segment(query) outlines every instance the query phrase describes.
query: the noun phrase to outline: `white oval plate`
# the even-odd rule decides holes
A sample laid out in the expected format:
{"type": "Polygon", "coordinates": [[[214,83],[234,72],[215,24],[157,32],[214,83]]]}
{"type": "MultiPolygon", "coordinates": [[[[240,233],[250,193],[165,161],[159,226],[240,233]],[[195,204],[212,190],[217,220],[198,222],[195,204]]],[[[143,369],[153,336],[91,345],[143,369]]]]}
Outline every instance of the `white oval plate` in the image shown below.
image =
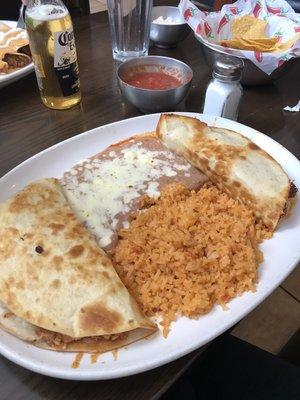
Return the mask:
{"type": "MultiPolygon", "coordinates": [[[[29,65],[7,74],[0,74],[0,88],[4,87],[20,79],[34,71],[34,66],[32,61],[29,65]]],[[[13,28],[14,27],[16,27],[17,23],[16,21],[2,20],[0,20],[0,22],[2,22],[13,28]]]]}
{"type": "MultiPolygon", "coordinates": [[[[0,351],[3,356],[20,365],[36,372],[55,377],[79,380],[96,380],[122,377],[154,368],[178,358],[207,343],[235,324],[258,305],[286,278],[296,265],[300,258],[300,203],[298,202],[290,218],[282,223],[271,240],[265,241],[262,246],[265,259],[259,270],[259,282],[255,293],[246,293],[230,302],[228,311],[223,311],[218,305],[208,314],[196,320],[181,318],[172,324],[170,335],[166,340],[160,335],[148,340],[143,340],[131,345],[126,349],[120,349],[116,362],[110,353],[103,354],[96,363],[92,364],[89,355],[85,354],[78,370],[70,368],[75,355],[38,349],[0,330],[0,351]]],[[[77,162],[100,151],[109,145],[136,134],[154,130],[160,114],[152,114],[117,122],[94,129],[60,143],[34,156],[21,164],[0,179],[0,201],[5,200],[31,181],[46,177],[59,177],[77,162]]],[[[209,124],[234,130],[246,136],[274,157],[284,168],[296,185],[300,188],[300,163],[291,153],[269,137],[248,127],[229,120],[205,115],[190,113],[181,113],[196,117],[209,124]]]]}

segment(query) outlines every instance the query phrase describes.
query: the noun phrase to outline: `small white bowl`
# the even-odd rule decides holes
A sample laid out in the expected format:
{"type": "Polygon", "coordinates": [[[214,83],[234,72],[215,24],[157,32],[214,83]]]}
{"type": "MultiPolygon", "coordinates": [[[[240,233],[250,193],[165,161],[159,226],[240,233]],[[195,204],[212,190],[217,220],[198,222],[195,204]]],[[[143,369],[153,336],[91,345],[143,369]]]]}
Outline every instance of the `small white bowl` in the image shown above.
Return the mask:
{"type": "Polygon", "coordinates": [[[150,38],[156,47],[163,48],[168,48],[175,47],[179,41],[184,40],[188,35],[190,31],[190,27],[186,23],[179,11],[178,7],[166,6],[158,6],[152,8],[152,21],[150,31],[150,38]],[[165,19],[169,17],[176,21],[181,21],[174,24],[161,24],[152,22],[155,20],[161,16],[165,19]]]}

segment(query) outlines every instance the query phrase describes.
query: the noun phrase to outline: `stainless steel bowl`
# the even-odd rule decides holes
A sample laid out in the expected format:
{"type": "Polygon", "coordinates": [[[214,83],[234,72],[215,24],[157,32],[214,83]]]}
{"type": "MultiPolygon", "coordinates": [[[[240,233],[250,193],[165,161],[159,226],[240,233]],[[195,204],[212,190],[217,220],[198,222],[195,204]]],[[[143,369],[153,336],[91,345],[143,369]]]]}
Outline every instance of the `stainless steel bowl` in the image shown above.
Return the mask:
{"type": "MultiPolygon", "coordinates": [[[[248,86],[270,84],[284,74],[290,65],[290,61],[286,62],[282,66],[278,68],[270,75],[266,74],[253,63],[245,57],[237,57],[242,59],[244,63],[244,67],[242,75],[241,84],[248,86]]],[[[214,47],[202,42],[196,34],[195,36],[201,45],[203,54],[206,61],[208,65],[212,68],[216,59],[219,55],[224,54],[228,55],[228,53],[215,49],[214,47]]]]}
{"type": "Polygon", "coordinates": [[[161,16],[165,18],[170,17],[173,19],[182,21],[180,23],[169,25],[163,24],[151,23],[150,34],[150,38],[156,47],[162,48],[166,48],[175,47],[179,41],[185,39],[188,35],[190,31],[189,27],[184,20],[179,11],[178,7],[166,6],[158,6],[152,8],[152,21],[161,16]]]}
{"type": "Polygon", "coordinates": [[[193,73],[190,67],[184,63],[173,58],[158,56],[146,56],[148,57],[135,58],[127,61],[120,65],[117,71],[117,74],[119,86],[124,97],[135,106],[144,112],[153,112],[170,111],[185,98],[189,90],[193,75],[193,73]],[[138,88],[127,83],[125,78],[137,72],[164,72],[175,76],[181,81],[181,85],[173,89],[159,90],[146,89],[138,88]]]}

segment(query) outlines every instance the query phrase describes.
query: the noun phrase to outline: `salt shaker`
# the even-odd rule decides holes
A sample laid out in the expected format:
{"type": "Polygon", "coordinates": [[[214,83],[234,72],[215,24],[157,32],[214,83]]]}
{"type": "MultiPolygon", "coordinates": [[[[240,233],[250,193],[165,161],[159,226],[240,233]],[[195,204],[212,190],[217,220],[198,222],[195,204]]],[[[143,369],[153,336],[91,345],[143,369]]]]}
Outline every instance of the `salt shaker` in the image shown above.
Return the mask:
{"type": "Polygon", "coordinates": [[[212,75],[213,77],[207,88],[203,113],[235,120],[237,119],[239,108],[243,90],[240,81],[243,68],[243,61],[239,58],[227,56],[220,56],[215,62],[212,75]]]}

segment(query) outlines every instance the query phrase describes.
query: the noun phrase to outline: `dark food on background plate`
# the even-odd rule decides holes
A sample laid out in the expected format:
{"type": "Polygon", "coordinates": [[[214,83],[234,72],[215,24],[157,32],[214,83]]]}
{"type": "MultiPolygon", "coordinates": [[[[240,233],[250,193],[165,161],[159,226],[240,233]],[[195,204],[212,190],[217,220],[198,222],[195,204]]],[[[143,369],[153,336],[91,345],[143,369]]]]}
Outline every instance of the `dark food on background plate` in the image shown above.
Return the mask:
{"type": "Polygon", "coordinates": [[[143,314],[161,317],[165,336],[167,336],[171,322],[181,315],[193,318],[210,311],[215,304],[225,305],[232,298],[254,288],[258,278],[258,267],[263,257],[258,245],[263,239],[271,237],[280,219],[286,215],[294,202],[297,190],[279,164],[250,140],[235,132],[220,128],[210,127],[196,119],[175,115],[162,115],[155,133],[142,134],[110,146],[104,151],[77,164],[59,180],[49,179],[32,184],[0,206],[0,299],[1,303],[0,324],[8,331],[41,347],[67,351],[107,351],[145,337],[155,331],[155,326],[143,314]],[[126,287],[141,308],[141,312],[126,287]],[[108,254],[97,247],[96,241],[108,254]]]}
{"type": "Polygon", "coordinates": [[[21,339],[31,342],[41,348],[64,351],[102,352],[118,348],[147,336],[155,331],[155,325],[140,312],[135,302],[117,275],[109,258],[75,216],[63,194],[61,186],[57,179],[44,179],[28,186],[0,206],[0,326],[21,339]]]}
{"type": "Polygon", "coordinates": [[[31,63],[31,55],[29,47],[29,42],[25,30],[17,28],[12,28],[4,23],[0,22],[0,74],[6,74],[23,67],[31,63]]]}

